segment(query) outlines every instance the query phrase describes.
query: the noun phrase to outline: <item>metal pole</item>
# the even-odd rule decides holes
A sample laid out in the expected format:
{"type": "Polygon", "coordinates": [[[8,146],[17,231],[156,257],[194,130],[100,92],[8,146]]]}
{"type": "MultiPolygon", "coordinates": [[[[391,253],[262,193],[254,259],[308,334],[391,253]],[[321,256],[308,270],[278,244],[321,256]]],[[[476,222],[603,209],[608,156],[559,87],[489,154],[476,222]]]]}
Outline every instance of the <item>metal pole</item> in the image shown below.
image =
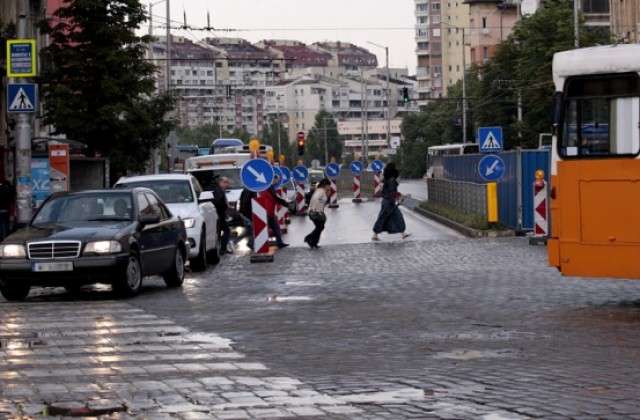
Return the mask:
{"type": "MultiPolygon", "coordinates": [[[[16,134],[15,178],[16,196],[16,222],[18,226],[25,226],[30,220],[32,213],[31,148],[31,127],[29,115],[26,113],[17,113],[16,134]]],[[[19,38],[24,39],[29,38],[27,24],[29,12],[29,2],[26,0],[21,0],[18,12],[18,21],[17,34],[19,38]]],[[[25,81],[21,78],[17,80],[19,83],[25,81]]]]}
{"type": "Polygon", "coordinates": [[[580,7],[579,0],[574,0],[574,43],[576,48],[579,48],[580,44],[579,39],[579,11],[580,7]]]}
{"type": "Polygon", "coordinates": [[[280,119],[279,106],[279,102],[280,96],[276,96],[277,104],[277,118],[278,122],[277,127],[278,131],[277,135],[278,141],[278,159],[281,154],[281,126],[280,119]]]}
{"type": "Polygon", "coordinates": [[[386,85],[387,97],[387,145],[389,148],[391,144],[390,141],[390,130],[391,115],[390,92],[390,79],[389,56],[389,51],[388,47],[385,47],[387,81],[386,85]]]}
{"type": "Polygon", "coordinates": [[[326,122],[326,118],[323,118],[324,138],[325,159],[325,168],[328,164],[328,156],[327,141],[326,122]]]}
{"type": "Polygon", "coordinates": [[[467,143],[467,106],[466,83],[466,63],[465,32],[464,28],[460,28],[462,29],[462,84],[462,90],[463,124],[463,143],[467,143]]]}
{"type": "Polygon", "coordinates": [[[167,54],[166,61],[166,89],[167,93],[170,89],[171,77],[171,66],[170,62],[171,44],[170,21],[170,0],[166,0],[166,36],[167,40],[166,47],[166,56],[167,54]]]}

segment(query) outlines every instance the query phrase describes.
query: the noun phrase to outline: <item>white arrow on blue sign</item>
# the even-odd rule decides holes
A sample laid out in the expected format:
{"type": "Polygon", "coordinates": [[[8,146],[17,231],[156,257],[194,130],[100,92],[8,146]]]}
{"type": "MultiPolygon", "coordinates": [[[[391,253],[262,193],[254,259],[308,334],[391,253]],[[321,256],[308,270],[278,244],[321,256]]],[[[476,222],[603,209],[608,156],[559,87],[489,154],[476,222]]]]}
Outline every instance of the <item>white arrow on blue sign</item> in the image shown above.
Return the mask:
{"type": "Polygon", "coordinates": [[[243,164],[240,175],[242,183],[248,190],[255,192],[262,192],[269,188],[273,181],[274,175],[274,170],[272,165],[267,161],[263,159],[251,159],[243,164]]]}
{"type": "Polygon", "coordinates": [[[273,165],[274,177],[277,176],[279,177],[278,181],[275,185],[274,183],[274,188],[280,188],[283,184],[284,179],[282,171],[280,167],[274,166],[273,165]]]}
{"type": "Polygon", "coordinates": [[[325,169],[325,172],[328,177],[332,179],[338,177],[340,171],[340,167],[337,163],[333,162],[327,165],[325,169]]]}
{"type": "Polygon", "coordinates": [[[487,155],[481,159],[478,165],[478,169],[479,173],[485,180],[490,181],[495,181],[501,178],[505,170],[505,166],[504,162],[501,157],[494,155],[487,155]]]}
{"type": "Polygon", "coordinates": [[[384,167],[384,163],[380,160],[377,160],[377,159],[371,162],[371,169],[375,172],[380,172],[382,171],[384,167]]]}
{"type": "Polygon", "coordinates": [[[284,166],[281,166],[279,167],[282,173],[282,184],[288,184],[292,176],[291,172],[288,167],[284,166]]]}
{"type": "Polygon", "coordinates": [[[305,166],[299,165],[294,168],[293,173],[293,178],[297,181],[303,183],[307,181],[308,177],[308,170],[305,166]]]}
{"type": "Polygon", "coordinates": [[[362,162],[358,161],[353,161],[350,165],[350,169],[353,175],[358,175],[363,171],[364,167],[362,162]]]}

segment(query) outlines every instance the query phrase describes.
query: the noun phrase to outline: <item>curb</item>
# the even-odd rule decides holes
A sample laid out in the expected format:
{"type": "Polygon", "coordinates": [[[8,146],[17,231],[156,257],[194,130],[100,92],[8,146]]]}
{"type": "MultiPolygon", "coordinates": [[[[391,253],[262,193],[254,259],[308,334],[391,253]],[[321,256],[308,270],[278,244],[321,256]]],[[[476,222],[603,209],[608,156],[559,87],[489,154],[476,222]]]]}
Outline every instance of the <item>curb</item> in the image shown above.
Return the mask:
{"type": "Polygon", "coordinates": [[[423,216],[431,219],[469,237],[502,237],[515,236],[515,231],[510,229],[500,230],[479,230],[471,228],[439,215],[428,211],[416,205],[413,210],[413,211],[423,216]]]}

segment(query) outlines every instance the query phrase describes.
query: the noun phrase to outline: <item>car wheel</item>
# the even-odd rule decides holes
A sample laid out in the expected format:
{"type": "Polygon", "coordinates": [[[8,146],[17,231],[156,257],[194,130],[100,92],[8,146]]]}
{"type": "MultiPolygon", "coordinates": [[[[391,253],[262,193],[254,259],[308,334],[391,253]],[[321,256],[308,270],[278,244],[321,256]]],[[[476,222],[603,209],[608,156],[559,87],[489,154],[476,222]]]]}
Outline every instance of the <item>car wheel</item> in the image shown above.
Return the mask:
{"type": "Polygon", "coordinates": [[[21,284],[9,284],[5,283],[0,285],[0,292],[4,298],[10,301],[21,301],[25,299],[28,295],[30,291],[30,286],[21,284]]]}
{"type": "Polygon", "coordinates": [[[115,292],[119,295],[128,297],[130,296],[134,296],[139,292],[142,282],[142,274],[140,262],[138,254],[134,252],[131,252],[128,259],[126,267],[120,278],[115,281],[112,286],[115,292]]]}
{"type": "Polygon", "coordinates": [[[184,258],[181,249],[177,246],[175,253],[174,262],[172,266],[163,276],[165,283],[168,287],[181,287],[184,281],[184,258]]]}
{"type": "Polygon", "coordinates": [[[64,287],[69,293],[74,294],[79,294],[81,291],[81,286],[79,285],[65,285],[64,287]]]}
{"type": "Polygon", "coordinates": [[[198,255],[194,258],[190,260],[192,269],[197,272],[206,270],[207,264],[206,240],[204,227],[203,227],[199,243],[199,248],[198,255]]]}
{"type": "MultiPolygon", "coordinates": [[[[208,252],[208,260],[213,264],[218,264],[220,260],[221,254],[221,239],[219,234],[218,234],[215,248],[209,251],[208,252]]],[[[217,232],[220,232],[219,228],[217,232]]]]}

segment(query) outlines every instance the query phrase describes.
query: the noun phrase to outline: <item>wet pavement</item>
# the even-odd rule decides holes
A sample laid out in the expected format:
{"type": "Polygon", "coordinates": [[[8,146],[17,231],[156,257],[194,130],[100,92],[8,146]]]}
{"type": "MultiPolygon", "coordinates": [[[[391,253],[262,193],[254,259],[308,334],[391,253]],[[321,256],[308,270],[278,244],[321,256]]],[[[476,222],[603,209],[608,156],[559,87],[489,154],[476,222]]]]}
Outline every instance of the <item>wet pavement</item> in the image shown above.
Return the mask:
{"type": "Polygon", "coordinates": [[[293,217],[285,239],[293,246],[276,252],[273,263],[251,263],[243,245],[203,273],[189,274],[182,290],[166,289],[161,279],[148,279],[139,297],[115,301],[107,288],[89,288],[76,297],[58,289],[34,293],[23,303],[0,302],[0,418],[41,418],[44,409],[48,415],[155,419],[268,418],[395,419],[401,418],[470,419],[585,418],[640,418],[640,367],[640,282],[620,280],[564,278],[546,264],[546,247],[529,245],[527,237],[470,239],[406,211],[407,224],[415,236],[405,242],[397,235],[382,235],[383,242],[373,244],[368,238],[380,203],[366,202],[357,207],[345,197],[331,216],[318,250],[309,250],[300,240],[311,226],[307,219],[293,217]]]}

